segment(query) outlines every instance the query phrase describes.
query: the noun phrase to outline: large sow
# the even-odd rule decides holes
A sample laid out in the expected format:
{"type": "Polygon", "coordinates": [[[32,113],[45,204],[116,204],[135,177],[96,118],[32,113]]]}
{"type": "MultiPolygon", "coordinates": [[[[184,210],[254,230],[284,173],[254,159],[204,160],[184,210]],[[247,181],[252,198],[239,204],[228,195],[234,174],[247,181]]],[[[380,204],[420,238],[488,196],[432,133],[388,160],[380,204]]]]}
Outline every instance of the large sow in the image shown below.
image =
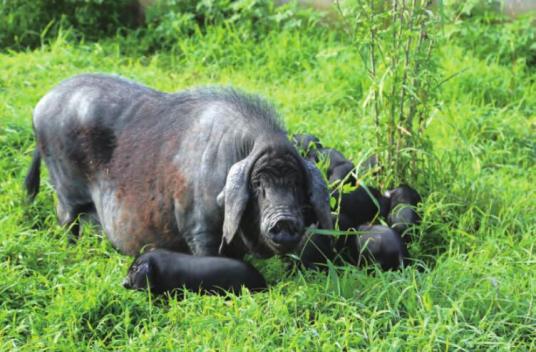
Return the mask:
{"type": "Polygon", "coordinates": [[[61,225],[73,225],[74,232],[78,232],[76,221],[81,213],[87,214],[98,221],[115,247],[125,254],[136,255],[146,245],[200,255],[223,255],[237,257],[250,253],[263,257],[292,251],[304,242],[305,227],[316,222],[321,228],[332,228],[328,191],[319,171],[313,164],[301,158],[290,142],[273,109],[259,98],[230,89],[204,88],[169,94],[156,91],[120,77],[85,73],[63,81],[41,99],[34,110],[33,121],[37,144],[32,163],[25,181],[30,198],[34,198],[39,189],[39,166],[42,157],[49,170],[50,179],[58,197],[57,214],[61,225]]]}

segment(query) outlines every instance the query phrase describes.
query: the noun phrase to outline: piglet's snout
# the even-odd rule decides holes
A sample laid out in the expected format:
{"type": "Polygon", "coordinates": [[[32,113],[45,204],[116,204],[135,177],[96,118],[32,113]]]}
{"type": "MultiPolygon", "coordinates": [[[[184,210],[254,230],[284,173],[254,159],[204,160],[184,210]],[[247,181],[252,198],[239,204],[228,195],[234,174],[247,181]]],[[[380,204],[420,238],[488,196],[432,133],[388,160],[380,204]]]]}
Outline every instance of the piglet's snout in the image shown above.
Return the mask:
{"type": "Polygon", "coordinates": [[[122,286],[127,289],[130,289],[131,287],[130,280],[127,278],[125,278],[122,283],[122,286]]]}

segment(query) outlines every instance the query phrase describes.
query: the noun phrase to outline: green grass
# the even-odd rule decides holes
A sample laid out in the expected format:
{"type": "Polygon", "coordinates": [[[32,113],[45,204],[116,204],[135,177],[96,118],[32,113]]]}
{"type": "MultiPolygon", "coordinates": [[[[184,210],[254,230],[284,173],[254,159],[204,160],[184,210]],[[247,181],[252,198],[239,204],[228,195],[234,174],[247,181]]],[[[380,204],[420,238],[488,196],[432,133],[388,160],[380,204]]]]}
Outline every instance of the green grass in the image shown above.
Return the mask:
{"type": "Polygon", "coordinates": [[[25,204],[22,183],[34,144],[31,128],[31,111],[39,99],[59,81],[80,72],[107,72],[123,75],[164,91],[174,91],[196,85],[217,84],[232,85],[264,95],[278,107],[290,132],[311,132],[358,163],[375,150],[372,118],[363,114],[361,106],[369,84],[366,70],[357,52],[337,33],[321,30],[272,32],[259,42],[241,33],[210,26],[206,34],[178,39],[174,52],[140,56],[128,53],[132,42],[106,40],[92,44],[70,44],[60,39],[36,51],[0,53],[0,350],[226,350],[307,350],[338,351],[343,349],[398,350],[468,350],[536,350],[536,191],[536,72],[522,62],[505,66],[492,59],[484,60],[452,42],[441,48],[443,76],[457,75],[440,88],[440,105],[434,110],[427,135],[434,144],[428,151],[432,156],[412,184],[424,195],[423,222],[409,251],[422,262],[423,272],[412,267],[403,271],[371,274],[350,266],[322,272],[287,273],[285,264],[278,258],[254,261],[272,285],[267,293],[224,298],[188,294],[183,301],[154,299],[146,294],[124,290],[120,284],[131,259],[116,252],[102,234],[87,225],[78,244],[67,245],[67,232],[55,223],[53,190],[45,181],[34,205],[25,204]]]}

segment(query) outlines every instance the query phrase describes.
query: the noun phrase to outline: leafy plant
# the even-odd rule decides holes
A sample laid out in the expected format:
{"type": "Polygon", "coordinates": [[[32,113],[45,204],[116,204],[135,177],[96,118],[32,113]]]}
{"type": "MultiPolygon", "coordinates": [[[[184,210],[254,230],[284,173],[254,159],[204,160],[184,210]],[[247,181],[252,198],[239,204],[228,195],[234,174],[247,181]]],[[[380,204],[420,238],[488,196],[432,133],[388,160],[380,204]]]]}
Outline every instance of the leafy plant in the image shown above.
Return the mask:
{"type": "Polygon", "coordinates": [[[396,0],[389,3],[362,0],[357,2],[346,17],[351,29],[358,50],[367,66],[370,84],[367,96],[363,103],[363,112],[374,117],[376,140],[385,183],[399,183],[418,176],[418,169],[430,148],[423,134],[437,103],[437,91],[440,81],[436,48],[441,35],[440,16],[429,8],[429,1],[413,0],[396,0]]]}
{"type": "Polygon", "coordinates": [[[210,0],[194,1],[172,0],[161,0],[146,8],[146,24],[135,35],[142,39],[141,51],[167,50],[173,48],[181,37],[189,36],[197,32],[205,32],[208,26],[224,26],[234,28],[245,37],[261,38],[271,31],[309,27],[315,24],[321,15],[317,13],[298,7],[297,3],[293,2],[278,6],[272,0],[210,0]]]}
{"type": "Polygon", "coordinates": [[[17,0],[1,0],[0,5],[0,50],[9,48],[18,50],[28,47],[35,47],[41,45],[45,38],[54,38],[58,33],[60,28],[72,28],[77,37],[95,40],[108,35],[114,34],[121,28],[132,28],[139,24],[141,16],[136,0],[116,0],[112,1],[96,0],[35,0],[31,1],[17,0]]]}

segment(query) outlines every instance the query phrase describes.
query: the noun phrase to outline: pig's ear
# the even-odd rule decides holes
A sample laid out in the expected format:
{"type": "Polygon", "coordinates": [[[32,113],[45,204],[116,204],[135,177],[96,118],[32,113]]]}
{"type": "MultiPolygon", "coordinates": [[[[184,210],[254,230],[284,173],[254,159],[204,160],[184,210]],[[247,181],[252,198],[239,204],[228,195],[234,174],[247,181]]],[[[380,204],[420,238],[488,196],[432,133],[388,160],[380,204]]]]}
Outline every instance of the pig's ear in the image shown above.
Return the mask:
{"type": "Polygon", "coordinates": [[[152,290],[153,286],[152,284],[154,281],[154,267],[151,262],[150,260],[142,263],[137,267],[137,276],[139,276],[144,282],[147,288],[152,290]]]}
{"type": "Polygon", "coordinates": [[[148,277],[151,276],[152,272],[152,268],[150,264],[150,262],[144,262],[137,266],[137,271],[140,275],[144,275],[148,277]]]}
{"type": "Polygon", "coordinates": [[[234,164],[229,171],[224,189],[218,196],[216,201],[219,205],[224,207],[224,212],[223,235],[219,251],[221,255],[226,245],[230,244],[237,232],[245,209],[250,197],[249,183],[248,181],[249,171],[253,162],[247,158],[234,164]]]}
{"type": "Polygon", "coordinates": [[[333,225],[329,203],[329,193],[327,185],[323,178],[321,173],[316,166],[316,165],[307,160],[302,159],[305,168],[307,179],[307,189],[309,201],[313,209],[321,229],[333,229],[333,225]]]}
{"type": "Polygon", "coordinates": [[[229,170],[224,188],[217,197],[216,201],[219,206],[224,208],[223,234],[221,243],[219,249],[219,253],[222,254],[226,246],[230,244],[239,230],[240,223],[244,212],[251,196],[250,186],[250,178],[253,167],[255,163],[262,154],[262,149],[256,150],[254,149],[246,158],[233,164],[229,170]]]}

